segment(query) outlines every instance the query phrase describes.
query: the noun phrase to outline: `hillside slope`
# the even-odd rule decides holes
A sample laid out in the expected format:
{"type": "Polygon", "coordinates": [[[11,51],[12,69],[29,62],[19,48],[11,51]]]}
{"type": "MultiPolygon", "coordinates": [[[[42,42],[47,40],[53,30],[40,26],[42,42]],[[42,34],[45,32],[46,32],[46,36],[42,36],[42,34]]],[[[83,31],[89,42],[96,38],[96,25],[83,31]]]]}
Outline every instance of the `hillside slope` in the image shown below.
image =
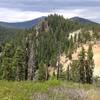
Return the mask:
{"type": "Polygon", "coordinates": [[[98,23],[92,21],[84,18],[78,17],[73,17],[69,19],[73,21],[80,22],[82,24],[93,24],[97,25],[98,23]]]}
{"type": "MultiPolygon", "coordinates": [[[[63,71],[58,77],[56,73],[60,73],[59,68],[61,69],[63,64],[62,64],[60,59],[59,59],[62,54],[65,53],[65,65],[64,65],[67,69],[67,65],[66,64],[72,62],[68,60],[71,59],[71,54],[78,48],[84,44],[89,43],[92,41],[96,40],[98,38],[99,40],[100,35],[96,32],[98,31],[96,28],[96,31],[92,30],[88,27],[88,31],[86,27],[81,26],[78,22],[72,21],[68,19],[64,19],[63,16],[59,16],[55,14],[56,15],[51,15],[46,18],[40,23],[36,26],[28,30],[26,30],[21,34],[23,35],[18,35],[12,40],[11,40],[4,45],[2,53],[3,54],[1,62],[1,66],[2,68],[0,77],[1,79],[12,80],[47,80],[52,77],[49,73],[50,73],[49,68],[56,70],[57,71],[52,74],[55,74],[56,78],[60,77],[60,75],[64,74],[63,77],[67,77],[66,72],[63,71]],[[14,73],[10,73],[11,70],[14,73]],[[8,71],[10,75],[8,77],[8,71]],[[76,33],[78,34],[74,35],[76,31],[76,33]],[[8,59],[9,57],[10,54],[10,59],[8,59]],[[6,70],[9,69],[10,67],[10,70],[6,70]],[[18,68],[19,70],[19,71],[17,70],[18,68]],[[5,76],[5,77],[2,76],[6,75],[5,76]],[[5,66],[8,65],[10,66],[5,66]],[[81,30],[82,28],[82,32],[81,30]]],[[[88,69],[90,66],[88,62],[88,64],[88,69]]],[[[76,80],[72,80],[75,81],[79,80],[79,78],[76,80]]],[[[88,59],[86,59],[82,61],[86,61],[88,59]]],[[[84,64],[82,67],[86,67],[84,64]]],[[[89,71],[87,70],[83,71],[85,72],[89,71]]],[[[83,62],[80,62],[80,66],[82,63],[83,62]]],[[[70,67],[72,67],[71,64],[70,67]]],[[[82,70],[84,69],[79,69],[82,70]]]]}
{"type": "Polygon", "coordinates": [[[11,23],[5,22],[0,22],[0,26],[2,26],[8,28],[13,28],[20,29],[31,28],[36,25],[42,20],[46,17],[41,17],[33,20],[22,22],[11,23]]]}
{"type": "Polygon", "coordinates": [[[0,44],[4,42],[5,41],[6,41],[10,38],[11,38],[17,34],[18,33],[22,31],[20,30],[9,28],[7,28],[0,26],[0,44]]]}
{"type": "MultiPolygon", "coordinates": [[[[91,42],[85,43],[81,44],[77,49],[73,51],[72,55],[72,60],[70,60],[68,59],[70,58],[66,58],[66,54],[64,52],[60,57],[60,61],[63,66],[63,70],[66,71],[68,66],[71,66],[69,65],[73,62],[71,61],[73,60],[78,60],[78,57],[81,50],[81,46],[83,46],[85,50],[86,53],[88,50],[89,45],[90,43],[94,46],[92,46],[93,52],[93,57],[95,66],[94,69],[94,74],[93,72],[94,76],[100,76],[100,40],[93,39],[91,42]]],[[[69,38],[74,37],[75,37],[76,34],[78,36],[81,32],[81,34],[86,31],[87,35],[89,33],[91,36],[95,34],[94,33],[93,30],[87,30],[89,31],[85,30],[82,32],[82,29],[81,29],[74,31],[69,34],[69,38]]],[[[99,31],[98,34],[100,33],[99,31]]]]}
{"type": "MultiPolygon", "coordinates": [[[[97,44],[94,44],[92,48],[93,50],[93,55],[94,53],[93,57],[95,66],[94,69],[94,76],[100,76],[100,43],[95,43],[97,44]]],[[[63,66],[63,70],[66,71],[68,66],[69,65],[73,62],[67,58],[66,59],[66,55],[64,54],[60,57],[60,61],[63,66]]],[[[72,55],[72,60],[77,60],[78,58],[79,52],[81,51],[81,47],[77,48],[77,49],[72,55]]],[[[82,46],[84,47],[86,52],[87,52],[88,48],[88,44],[86,44],[82,46]]]]}

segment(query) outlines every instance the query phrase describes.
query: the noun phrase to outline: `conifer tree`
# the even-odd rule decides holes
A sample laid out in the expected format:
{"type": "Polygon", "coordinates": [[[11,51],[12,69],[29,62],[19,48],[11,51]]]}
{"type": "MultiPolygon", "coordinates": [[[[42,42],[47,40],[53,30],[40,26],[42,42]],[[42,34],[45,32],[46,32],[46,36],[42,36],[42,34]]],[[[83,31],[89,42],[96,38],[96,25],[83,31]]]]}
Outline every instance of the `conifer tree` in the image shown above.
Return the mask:
{"type": "Polygon", "coordinates": [[[16,80],[20,81],[21,80],[25,80],[25,68],[26,70],[25,66],[26,68],[25,61],[25,57],[23,49],[19,46],[18,46],[16,50],[15,54],[13,58],[13,68],[12,66],[13,70],[13,76],[16,80]]]}
{"type": "Polygon", "coordinates": [[[2,53],[3,58],[2,59],[2,67],[1,65],[2,73],[2,78],[7,80],[11,80],[12,78],[12,62],[13,52],[13,48],[12,44],[8,43],[7,42],[4,48],[4,51],[2,53]]]}
{"type": "Polygon", "coordinates": [[[39,65],[39,67],[38,71],[39,69],[38,74],[38,80],[43,81],[45,80],[46,76],[45,69],[45,67],[42,61],[39,65]]]}
{"type": "Polygon", "coordinates": [[[80,50],[79,59],[79,64],[78,68],[79,74],[79,81],[83,83],[85,83],[85,68],[84,64],[85,60],[85,51],[83,46],[81,52],[80,50]]]}
{"type": "Polygon", "coordinates": [[[92,83],[93,81],[93,73],[94,65],[93,54],[92,45],[90,44],[88,49],[87,56],[87,62],[88,66],[87,71],[88,69],[87,73],[86,77],[87,75],[87,83],[92,83]]]}
{"type": "Polygon", "coordinates": [[[80,79],[79,75],[80,77],[79,72],[79,68],[78,64],[79,66],[79,61],[77,60],[73,60],[72,62],[70,71],[71,75],[70,76],[72,81],[77,82],[79,82],[79,77],[80,79]]]}

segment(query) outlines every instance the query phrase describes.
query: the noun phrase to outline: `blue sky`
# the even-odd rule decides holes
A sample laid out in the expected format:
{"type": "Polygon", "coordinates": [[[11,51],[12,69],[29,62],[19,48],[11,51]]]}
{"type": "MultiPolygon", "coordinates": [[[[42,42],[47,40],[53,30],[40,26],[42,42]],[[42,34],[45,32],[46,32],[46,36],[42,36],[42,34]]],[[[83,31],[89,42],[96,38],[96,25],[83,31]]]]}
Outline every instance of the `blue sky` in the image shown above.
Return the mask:
{"type": "Polygon", "coordinates": [[[0,0],[0,21],[13,22],[18,22],[34,19],[38,17],[44,16],[48,16],[47,15],[56,13],[60,15],[62,15],[66,18],[70,18],[76,16],[84,17],[85,18],[98,22],[100,22],[100,0],[0,0]]]}

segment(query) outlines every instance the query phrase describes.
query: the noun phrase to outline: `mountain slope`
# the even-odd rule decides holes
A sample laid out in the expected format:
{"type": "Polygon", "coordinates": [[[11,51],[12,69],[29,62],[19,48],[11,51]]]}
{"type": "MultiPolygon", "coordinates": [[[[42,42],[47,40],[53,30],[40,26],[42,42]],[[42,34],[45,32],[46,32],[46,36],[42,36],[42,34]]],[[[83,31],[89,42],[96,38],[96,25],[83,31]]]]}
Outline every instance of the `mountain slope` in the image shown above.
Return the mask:
{"type": "Polygon", "coordinates": [[[97,23],[92,21],[84,18],[78,17],[73,17],[69,19],[73,21],[80,22],[82,24],[99,24],[97,23]]]}
{"type": "Polygon", "coordinates": [[[7,28],[0,26],[0,44],[6,41],[11,38],[17,34],[19,34],[23,31],[21,29],[17,29],[7,28]]]}
{"type": "MultiPolygon", "coordinates": [[[[15,76],[13,77],[15,78],[11,77],[11,80],[32,80],[36,78],[36,80],[46,80],[50,77],[47,76],[50,76],[50,68],[54,68],[53,72],[54,72],[55,75],[57,75],[57,70],[58,70],[56,66],[57,66],[59,67],[60,63],[63,68],[63,66],[60,62],[60,59],[59,59],[62,54],[65,53],[67,59],[66,62],[71,59],[72,59],[72,55],[75,50],[77,50],[77,48],[83,44],[90,43],[92,39],[93,41],[97,38],[95,37],[100,37],[99,34],[93,34],[93,36],[83,27],[78,23],[74,21],[72,21],[68,19],[64,19],[63,16],[54,15],[50,15],[46,18],[40,23],[35,27],[35,26],[32,28],[28,30],[26,30],[20,36],[19,33],[16,37],[15,36],[11,42],[11,39],[9,43],[8,40],[7,42],[3,48],[2,54],[7,54],[5,53],[6,51],[8,55],[11,54],[12,54],[10,58],[12,58],[10,63],[8,60],[10,59],[3,59],[2,63],[0,64],[6,67],[7,64],[4,62],[8,62],[9,65],[11,65],[11,69],[14,72],[16,72],[16,73],[11,73],[11,76],[15,76]],[[69,37],[71,33],[76,31],[80,29],[82,29],[82,32],[80,32],[73,37],[72,35],[69,39],[69,37]],[[17,72],[16,71],[16,68],[18,67],[21,73],[17,72]],[[15,69],[12,69],[13,67],[13,62],[15,63],[14,65],[15,69]],[[15,74],[19,75],[17,76],[19,77],[17,78],[15,74]],[[9,51],[13,50],[12,51],[14,52],[7,52],[9,51]],[[23,68],[21,69],[19,68],[23,66],[23,68]],[[11,45],[9,47],[8,43],[9,44],[11,45]],[[24,58],[26,59],[21,59],[24,58]],[[22,64],[24,63],[25,65],[22,64]],[[58,64],[59,62],[59,66],[58,64]],[[38,74],[37,72],[38,70],[38,74]]],[[[65,80],[65,70],[63,74],[62,72],[57,78],[64,78],[65,80]]],[[[80,81],[78,78],[76,73],[75,71],[76,76],[75,77],[76,80],[74,80],[74,76],[72,77],[73,81],[80,81]]],[[[6,72],[5,68],[0,72],[3,73],[5,70],[5,74],[6,72]]],[[[6,73],[5,76],[7,76],[7,80],[9,79],[9,75],[8,77],[6,73]]],[[[81,60],[78,59],[75,63],[76,63],[81,60]]],[[[78,71],[78,66],[76,66],[76,70],[78,71]]],[[[2,79],[3,74],[1,74],[0,78],[1,77],[2,79]]],[[[2,55],[7,58],[6,55],[2,55]]],[[[88,30],[91,31],[89,28],[88,30]]],[[[70,67],[72,67],[71,64],[70,67]]]]}
{"type": "Polygon", "coordinates": [[[44,19],[46,17],[41,17],[33,20],[22,22],[11,23],[5,22],[0,22],[0,26],[2,26],[8,28],[13,28],[20,29],[31,28],[35,25],[37,25],[40,21],[44,19]]]}

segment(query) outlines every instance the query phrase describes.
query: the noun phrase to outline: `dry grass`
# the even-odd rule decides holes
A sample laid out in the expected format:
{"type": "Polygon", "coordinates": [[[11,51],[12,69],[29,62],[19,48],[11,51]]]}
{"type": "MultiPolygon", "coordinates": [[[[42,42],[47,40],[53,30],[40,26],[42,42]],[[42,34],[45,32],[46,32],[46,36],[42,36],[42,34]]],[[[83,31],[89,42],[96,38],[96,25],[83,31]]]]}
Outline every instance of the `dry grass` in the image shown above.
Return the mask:
{"type": "Polygon", "coordinates": [[[100,100],[100,90],[95,89],[97,90],[93,89],[87,92],[87,100],[100,100]]]}
{"type": "Polygon", "coordinates": [[[58,87],[60,88],[55,88],[49,89],[47,93],[40,93],[42,92],[38,93],[35,93],[31,98],[31,100],[100,100],[100,90],[96,90],[92,89],[90,90],[78,89],[74,89],[62,87],[58,87]]]}
{"type": "Polygon", "coordinates": [[[35,82],[37,83],[31,81],[17,82],[0,81],[0,100],[100,100],[100,87],[97,88],[96,86],[94,87],[93,85],[85,84],[81,84],[70,82],[64,81],[50,80],[51,81],[41,82],[43,83],[39,82],[35,82]]]}
{"type": "Polygon", "coordinates": [[[32,95],[31,100],[100,100],[100,94],[99,96],[100,92],[100,89],[96,89],[96,86],[95,89],[93,85],[83,84],[85,85],[69,82],[63,82],[61,86],[54,88],[49,88],[47,92],[41,92],[33,94],[33,97],[32,95]]]}

